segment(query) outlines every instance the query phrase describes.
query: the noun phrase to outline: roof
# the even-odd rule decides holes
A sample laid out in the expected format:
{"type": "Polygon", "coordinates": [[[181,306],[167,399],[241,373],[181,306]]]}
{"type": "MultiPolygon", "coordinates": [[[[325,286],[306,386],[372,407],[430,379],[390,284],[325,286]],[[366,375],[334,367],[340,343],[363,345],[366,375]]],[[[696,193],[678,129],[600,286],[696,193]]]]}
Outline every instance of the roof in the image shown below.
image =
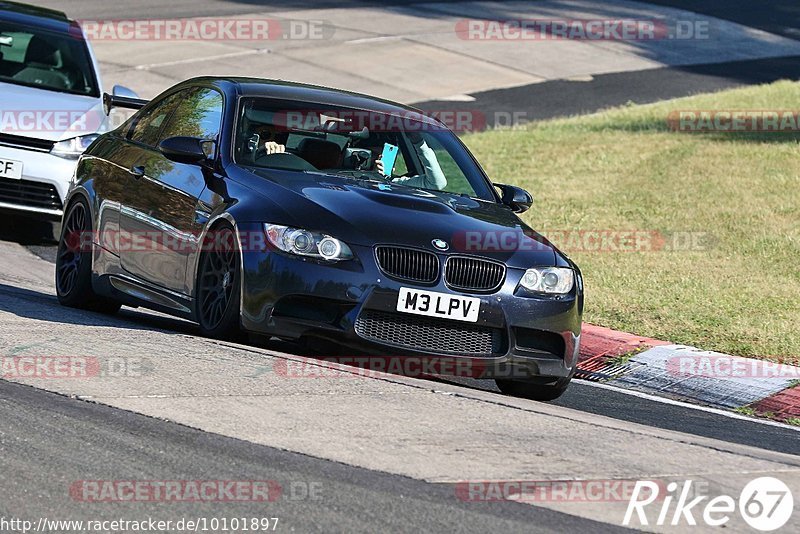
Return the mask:
{"type": "Polygon", "coordinates": [[[290,81],[241,77],[205,77],[195,78],[186,82],[208,81],[229,82],[237,86],[242,96],[258,96],[337,106],[391,114],[399,114],[411,112],[423,113],[420,109],[372,96],[344,90],[290,81]]]}
{"type": "Polygon", "coordinates": [[[65,13],[59,11],[21,3],[4,0],[0,0],[0,20],[38,27],[60,32],[71,32],[73,28],[77,27],[77,23],[69,19],[65,13]]]}

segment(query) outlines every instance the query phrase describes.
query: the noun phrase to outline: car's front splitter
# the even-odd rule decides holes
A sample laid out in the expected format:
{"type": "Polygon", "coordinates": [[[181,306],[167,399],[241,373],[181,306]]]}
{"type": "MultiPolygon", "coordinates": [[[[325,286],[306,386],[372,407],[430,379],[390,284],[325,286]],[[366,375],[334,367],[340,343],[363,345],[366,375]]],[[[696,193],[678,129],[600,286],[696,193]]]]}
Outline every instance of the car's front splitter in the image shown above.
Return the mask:
{"type": "Polygon", "coordinates": [[[243,251],[242,322],[244,329],[252,333],[289,339],[312,338],[328,339],[349,347],[353,351],[352,356],[373,357],[376,366],[386,365],[386,358],[396,357],[407,362],[417,359],[421,364],[437,359],[444,369],[461,365],[457,374],[481,377],[570,377],[577,363],[581,321],[576,290],[562,298],[524,297],[515,294],[522,272],[510,268],[501,289],[491,294],[455,292],[440,279],[432,285],[416,285],[388,277],[375,265],[372,247],[350,246],[359,260],[332,264],[302,259],[268,249],[243,251]],[[478,319],[475,323],[426,317],[398,312],[396,308],[401,287],[479,298],[481,303],[478,319]]]}

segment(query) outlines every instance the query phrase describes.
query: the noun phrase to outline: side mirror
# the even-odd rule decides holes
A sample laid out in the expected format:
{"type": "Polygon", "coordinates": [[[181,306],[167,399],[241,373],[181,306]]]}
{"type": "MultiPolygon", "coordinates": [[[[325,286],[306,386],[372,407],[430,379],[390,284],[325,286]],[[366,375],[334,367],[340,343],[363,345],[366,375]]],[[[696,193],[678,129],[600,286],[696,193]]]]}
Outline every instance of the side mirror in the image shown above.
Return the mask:
{"type": "Polygon", "coordinates": [[[159,145],[159,151],[167,158],[176,162],[193,164],[206,160],[207,156],[202,146],[205,141],[203,139],[192,137],[178,136],[165,139],[159,145]]]}
{"type": "Polygon", "coordinates": [[[501,199],[502,203],[509,207],[516,213],[522,213],[528,210],[531,206],[533,202],[532,196],[525,190],[516,186],[501,184],[493,184],[502,192],[501,199]]]}
{"type": "Polygon", "coordinates": [[[126,87],[118,85],[114,85],[112,89],[112,95],[122,97],[128,98],[139,99],[138,94],[132,90],[126,87]]]}

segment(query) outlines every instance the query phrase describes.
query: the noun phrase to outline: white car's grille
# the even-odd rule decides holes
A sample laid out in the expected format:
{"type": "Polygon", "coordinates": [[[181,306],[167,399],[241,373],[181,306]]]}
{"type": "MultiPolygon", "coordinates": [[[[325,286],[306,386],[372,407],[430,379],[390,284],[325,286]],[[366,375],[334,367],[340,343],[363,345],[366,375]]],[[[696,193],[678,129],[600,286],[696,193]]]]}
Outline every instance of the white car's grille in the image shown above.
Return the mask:
{"type": "Polygon", "coordinates": [[[40,139],[3,133],[0,133],[0,145],[15,148],[45,152],[50,152],[55,144],[53,141],[44,140],[40,139]]]}
{"type": "Polygon", "coordinates": [[[35,181],[0,178],[0,202],[7,203],[29,207],[53,210],[62,210],[62,203],[59,195],[54,185],[35,181]]]}

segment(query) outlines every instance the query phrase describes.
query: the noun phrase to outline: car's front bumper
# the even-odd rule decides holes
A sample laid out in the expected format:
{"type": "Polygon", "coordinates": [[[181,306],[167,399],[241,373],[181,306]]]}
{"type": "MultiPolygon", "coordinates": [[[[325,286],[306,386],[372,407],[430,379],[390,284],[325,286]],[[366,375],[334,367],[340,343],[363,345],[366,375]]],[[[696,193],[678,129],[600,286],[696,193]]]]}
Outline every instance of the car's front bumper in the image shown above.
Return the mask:
{"type": "MultiPolygon", "coordinates": [[[[479,371],[470,374],[485,377],[569,377],[574,371],[578,358],[581,322],[582,296],[578,287],[562,298],[520,296],[517,287],[524,270],[509,268],[503,286],[491,294],[452,291],[441,279],[434,285],[418,285],[389,278],[378,269],[371,247],[351,246],[359,261],[324,264],[268,250],[243,250],[242,309],[242,325],[247,331],[264,335],[295,339],[308,336],[333,340],[375,357],[379,361],[386,356],[430,358],[469,363],[462,370],[479,371]],[[414,287],[425,290],[480,298],[481,305],[478,323],[429,318],[395,311],[400,287],[414,287]],[[461,340],[471,350],[456,350],[461,340]],[[491,350],[480,350],[481,338],[491,350]]],[[[254,226],[246,231],[259,231],[254,226]]]]}
{"type": "Polygon", "coordinates": [[[23,163],[22,180],[0,178],[0,209],[23,212],[49,219],[60,219],[63,213],[63,203],[76,167],[77,161],[59,157],[46,152],[0,145],[0,159],[19,161],[23,163]]]}

